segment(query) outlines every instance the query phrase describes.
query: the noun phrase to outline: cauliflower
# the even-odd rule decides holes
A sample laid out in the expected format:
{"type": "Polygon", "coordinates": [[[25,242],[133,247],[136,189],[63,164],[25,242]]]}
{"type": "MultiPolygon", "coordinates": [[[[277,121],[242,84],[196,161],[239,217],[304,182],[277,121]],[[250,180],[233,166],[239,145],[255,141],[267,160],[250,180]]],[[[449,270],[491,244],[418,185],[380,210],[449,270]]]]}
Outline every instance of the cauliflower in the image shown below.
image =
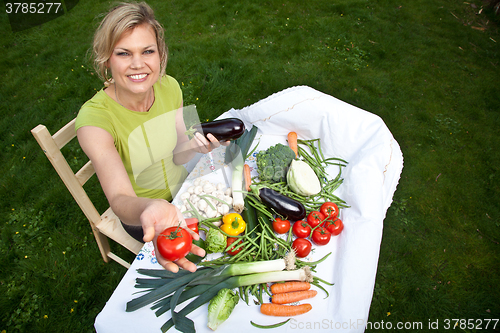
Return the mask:
{"type": "Polygon", "coordinates": [[[286,180],[287,171],[292,161],[296,157],[294,151],[289,147],[280,143],[270,147],[266,150],[262,150],[257,153],[256,160],[260,181],[281,182],[286,180]]]}

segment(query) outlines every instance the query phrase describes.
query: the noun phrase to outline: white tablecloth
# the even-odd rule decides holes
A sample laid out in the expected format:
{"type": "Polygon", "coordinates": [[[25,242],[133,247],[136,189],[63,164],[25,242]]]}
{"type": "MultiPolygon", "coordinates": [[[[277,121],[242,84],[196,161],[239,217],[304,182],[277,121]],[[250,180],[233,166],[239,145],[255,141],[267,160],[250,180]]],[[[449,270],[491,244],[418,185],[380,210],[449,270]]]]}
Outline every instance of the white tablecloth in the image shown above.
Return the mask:
{"type": "MultiPolygon", "coordinates": [[[[286,144],[286,136],[290,130],[297,132],[299,138],[308,139],[320,138],[323,151],[326,157],[338,157],[350,162],[342,171],[344,182],[335,193],[351,206],[340,213],[345,226],[342,233],[331,241],[327,246],[317,247],[308,259],[317,260],[327,253],[332,252],[326,261],[318,265],[316,275],[324,280],[334,282],[334,286],[328,288],[330,295],[327,299],[320,289],[317,297],[307,301],[314,307],[310,312],[293,318],[286,325],[273,329],[273,332],[314,331],[363,332],[367,321],[374,288],[384,218],[397,186],[403,166],[403,156],[398,144],[381,118],[309,87],[300,86],[284,90],[241,110],[230,109],[219,118],[236,117],[242,119],[249,129],[255,124],[259,129],[255,143],[259,142],[258,150],[264,149],[279,142],[286,144]]],[[[101,312],[96,318],[95,327],[98,333],[131,332],[160,332],[160,328],[170,317],[169,313],[157,318],[152,310],[147,307],[131,313],[125,312],[126,303],[137,296],[134,286],[138,268],[159,268],[152,250],[152,245],[148,243],[143,248],[101,312]]],[[[285,320],[279,317],[270,317],[260,314],[258,306],[240,301],[228,320],[218,328],[218,332],[233,332],[236,324],[241,331],[262,331],[250,325],[250,320],[263,325],[273,324],[285,320]]],[[[224,177],[230,177],[230,169],[219,169],[223,162],[224,151],[218,150],[211,155],[203,156],[187,180],[203,175],[214,182],[224,182],[224,177]]],[[[194,320],[197,332],[208,332],[207,321],[207,310],[206,305],[187,316],[194,320]]],[[[339,169],[335,166],[330,166],[330,174],[337,175],[339,169]]],[[[252,156],[248,163],[254,163],[252,156]]]]}

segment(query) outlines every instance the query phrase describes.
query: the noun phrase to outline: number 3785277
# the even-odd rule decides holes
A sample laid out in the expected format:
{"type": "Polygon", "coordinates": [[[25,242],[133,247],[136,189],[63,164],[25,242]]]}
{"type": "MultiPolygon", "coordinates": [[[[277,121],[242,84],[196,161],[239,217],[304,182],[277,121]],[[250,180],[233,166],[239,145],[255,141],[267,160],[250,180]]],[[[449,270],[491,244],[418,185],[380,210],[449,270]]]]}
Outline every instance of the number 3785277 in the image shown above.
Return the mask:
{"type": "Polygon", "coordinates": [[[14,2],[12,3],[6,3],[6,13],[9,14],[42,14],[57,13],[61,8],[61,3],[42,2],[36,3],[28,3],[14,2]]]}
{"type": "Polygon", "coordinates": [[[457,329],[459,328],[463,330],[467,329],[472,330],[474,329],[479,330],[486,329],[486,330],[490,329],[495,330],[500,319],[467,319],[469,320],[463,319],[444,319],[444,329],[448,330],[449,329],[457,329]]]}

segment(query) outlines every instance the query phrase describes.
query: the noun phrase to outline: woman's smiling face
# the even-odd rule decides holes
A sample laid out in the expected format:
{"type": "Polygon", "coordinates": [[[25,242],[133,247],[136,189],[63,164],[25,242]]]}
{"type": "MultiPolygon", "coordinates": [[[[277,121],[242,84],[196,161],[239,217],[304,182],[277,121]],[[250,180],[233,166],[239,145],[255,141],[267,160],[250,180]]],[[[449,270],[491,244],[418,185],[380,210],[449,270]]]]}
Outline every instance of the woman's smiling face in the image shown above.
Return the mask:
{"type": "Polygon", "coordinates": [[[154,83],[158,80],[160,72],[160,57],[158,51],[155,33],[152,27],[146,24],[142,24],[124,33],[114,47],[112,54],[108,62],[109,67],[114,80],[117,91],[120,96],[124,96],[132,97],[134,94],[138,96],[149,92],[154,83]]]}

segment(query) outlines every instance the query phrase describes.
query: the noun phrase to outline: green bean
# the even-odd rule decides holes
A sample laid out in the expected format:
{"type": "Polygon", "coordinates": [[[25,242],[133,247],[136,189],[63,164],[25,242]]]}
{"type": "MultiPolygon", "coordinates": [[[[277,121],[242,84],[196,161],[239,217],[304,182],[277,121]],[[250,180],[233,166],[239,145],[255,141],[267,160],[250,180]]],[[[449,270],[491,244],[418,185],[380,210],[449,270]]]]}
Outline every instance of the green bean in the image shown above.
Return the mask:
{"type": "Polygon", "coordinates": [[[322,151],[321,146],[321,142],[322,141],[318,140],[318,149],[321,155],[323,161],[325,161],[325,158],[322,151]]]}
{"type": "Polygon", "coordinates": [[[255,284],[251,286],[251,294],[256,297],[258,298],[257,294],[256,296],[258,285],[259,287],[259,284],[255,284]]]}
{"type": "Polygon", "coordinates": [[[244,297],[243,288],[244,287],[239,286],[241,287],[238,287],[240,299],[243,301],[245,301],[244,297]]]}
{"type": "Polygon", "coordinates": [[[251,325],[252,325],[257,328],[264,329],[270,329],[279,327],[286,324],[287,323],[292,319],[290,318],[286,320],[282,322],[281,322],[271,325],[263,325],[257,324],[251,321],[250,320],[251,325]]]}
{"type": "Polygon", "coordinates": [[[258,290],[258,299],[261,305],[263,302],[262,292],[263,290],[262,285],[259,285],[258,290]]]}
{"type": "Polygon", "coordinates": [[[314,262],[305,262],[297,259],[296,261],[297,263],[300,267],[304,266],[308,266],[312,267],[313,266],[317,266],[317,265],[325,260],[326,260],[327,257],[331,255],[331,252],[329,253],[320,259],[314,262]]]}
{"type": "Polygon", "coordinates": [[[276,241],[278,243],[282,244],[283,246],[287,246],[288,244],[288,243],[280,238],[275,237],[273,238],[269,236],[265,235],[264,234],[264,239],[267,239],[271,241],[276,241]]]}
{"type": "Polygon", "coordinates": [[[249,303],[248,291],[249,287],[248,286],[244,288],[244,295],[246,304],[248,305],[249,303]]]}

